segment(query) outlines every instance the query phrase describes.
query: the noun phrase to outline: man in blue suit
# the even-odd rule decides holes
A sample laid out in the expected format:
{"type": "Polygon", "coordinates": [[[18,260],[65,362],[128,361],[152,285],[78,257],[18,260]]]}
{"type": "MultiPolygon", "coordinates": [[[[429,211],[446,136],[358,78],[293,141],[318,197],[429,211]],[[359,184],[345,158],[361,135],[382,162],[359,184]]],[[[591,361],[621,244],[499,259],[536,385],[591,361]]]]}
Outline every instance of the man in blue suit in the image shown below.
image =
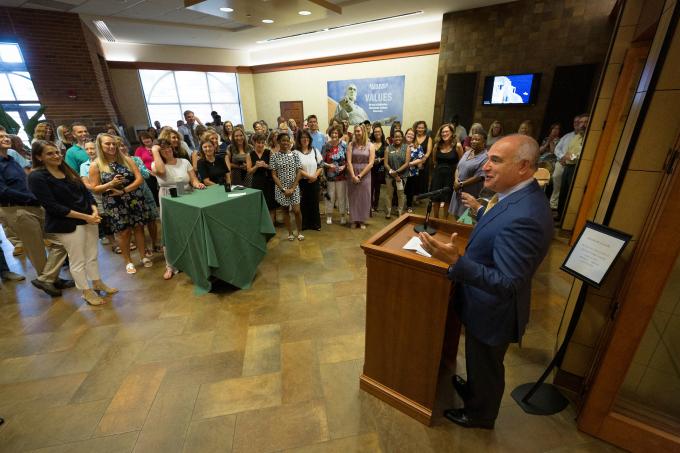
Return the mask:
{"type": "Polygon", "coordinates": [[[420,235],[423,246],[434,257],[450,264],[447,276],[456,283],[454,305],[465,327],[465,345],[467,382],[459,376],[454,376],[454,386],[465,402],[465,408],[445,410],[445,416],[453,422],[465,427],[493,428],[504,390],[504,356],[510,343],[520,341],[529,318],[532,277],[547,253],[553,233],[553,222],[548,200],[533,177],[539,155],[539,144],[531,137],[520,135],[511,135],[496,142],[488,152],[488,160],[483,168],[485,175],[485,187],[496,192],[485,209],[471,196],[464,197],[464,201],[477,215],[478,222],[469,239],[464,255],[460,256],[454,233],[449,243],[440,242],[425,233],[420,235]]]}

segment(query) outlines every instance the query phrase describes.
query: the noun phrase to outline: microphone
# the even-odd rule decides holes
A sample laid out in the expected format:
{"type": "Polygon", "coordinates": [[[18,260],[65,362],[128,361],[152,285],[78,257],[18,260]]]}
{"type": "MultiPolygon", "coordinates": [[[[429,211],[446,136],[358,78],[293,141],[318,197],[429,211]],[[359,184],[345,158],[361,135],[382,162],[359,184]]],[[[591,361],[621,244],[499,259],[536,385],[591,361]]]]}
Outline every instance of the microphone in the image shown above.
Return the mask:
{"type": "Polygon", "coordinates": [[[426,198],[430,198],[434,196],[441,195],[450,195],[452,191],[451,187],[445,187],[440,189],[429,192],[423,193],[415,196],[413,199],[418,200],[426,198]]]}

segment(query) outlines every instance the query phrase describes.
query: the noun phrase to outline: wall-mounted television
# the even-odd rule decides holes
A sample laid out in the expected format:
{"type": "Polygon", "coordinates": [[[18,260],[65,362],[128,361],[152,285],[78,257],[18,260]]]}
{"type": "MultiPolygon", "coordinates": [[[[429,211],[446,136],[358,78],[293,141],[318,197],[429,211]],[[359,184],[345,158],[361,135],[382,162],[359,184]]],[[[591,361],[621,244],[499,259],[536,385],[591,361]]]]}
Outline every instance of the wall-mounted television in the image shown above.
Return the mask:
{"type": "Polygon", "coordinates": [[[485,81],[482,104],[485,105],[531,105],[536,103],[541,73],[528,73],[526,74],[504,74],[487,76],[485,81]]]}

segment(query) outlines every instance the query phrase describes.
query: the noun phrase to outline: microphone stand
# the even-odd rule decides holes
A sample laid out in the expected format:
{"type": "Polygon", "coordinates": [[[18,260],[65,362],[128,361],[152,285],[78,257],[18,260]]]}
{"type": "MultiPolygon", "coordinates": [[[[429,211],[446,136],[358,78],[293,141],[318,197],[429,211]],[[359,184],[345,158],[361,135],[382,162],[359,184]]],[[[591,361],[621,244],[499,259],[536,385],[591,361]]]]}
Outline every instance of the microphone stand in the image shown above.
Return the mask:
{"type": "Polygon", "coordinates": [[[414,231],[418,233],[422,232],[426,232],[430,235],[434,235],[437,231],[437,230],[430,226],[429,223],[430,216],[432,209],[432,205],[433,203],[431,198],[428,198],[428,202],[424,224],[415,226],[414,231]]]}

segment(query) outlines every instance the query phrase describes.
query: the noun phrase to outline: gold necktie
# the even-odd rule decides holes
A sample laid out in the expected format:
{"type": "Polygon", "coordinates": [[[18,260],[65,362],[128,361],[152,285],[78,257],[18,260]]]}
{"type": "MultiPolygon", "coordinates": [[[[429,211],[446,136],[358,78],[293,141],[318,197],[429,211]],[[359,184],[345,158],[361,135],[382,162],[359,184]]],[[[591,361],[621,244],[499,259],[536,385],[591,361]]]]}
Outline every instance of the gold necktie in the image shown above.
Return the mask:
{"type": "Polygon", "coordinates": [[[489,201],[484,212],[484,216],[485,215],[498,203],[499,199],[498,194],[494,194],[492,198],[489,201]]]}

